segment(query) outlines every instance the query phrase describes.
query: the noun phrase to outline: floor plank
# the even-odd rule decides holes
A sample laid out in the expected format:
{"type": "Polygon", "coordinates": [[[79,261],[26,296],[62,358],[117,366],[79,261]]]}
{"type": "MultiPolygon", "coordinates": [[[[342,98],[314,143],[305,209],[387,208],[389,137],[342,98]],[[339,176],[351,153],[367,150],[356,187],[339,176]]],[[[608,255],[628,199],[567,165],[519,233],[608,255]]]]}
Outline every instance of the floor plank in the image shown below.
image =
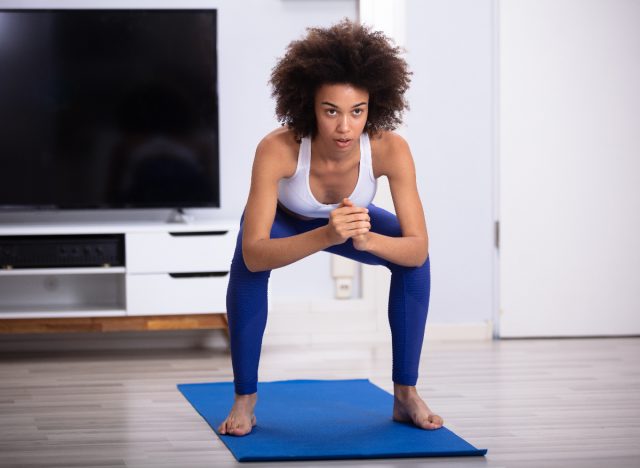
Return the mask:
{"type": "MultiPolygon", "coordinates": [[[[287,463],[287,467],[307,466],[392,467],[419,466],[465,467],[637,467],[640,454],[640,338],[606,338],[598,339],[505,340],[488,342],[428,342],[424,348],[418,389],[431,407],[444,417],[446,426],[477,446],[490,449],[486,458],[415,459],[287,463]]],[[[239,466],[214,433],[175,388],[177,383],[227,381],[232,378],[229,354],[223,350],[192,349],[162,350],[133,350],[0,353],[0,467],[162,467],[239,466]]],[[[261,364],[261,380],[366,378],[391,392],[391,347],[359,345],[330,346],[318,345],[306,348],[272,347],[264,349],[261,364]]],[[[253,462],[251,466],[274,466],[253,462]]]]}

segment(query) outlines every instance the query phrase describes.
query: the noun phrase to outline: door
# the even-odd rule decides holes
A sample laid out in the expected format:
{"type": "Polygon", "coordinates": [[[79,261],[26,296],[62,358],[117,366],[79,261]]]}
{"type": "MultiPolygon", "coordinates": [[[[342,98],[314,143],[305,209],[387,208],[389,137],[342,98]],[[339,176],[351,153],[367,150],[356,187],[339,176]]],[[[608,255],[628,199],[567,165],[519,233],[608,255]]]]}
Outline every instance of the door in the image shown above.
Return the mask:
{"type": "Polygon", "coordinates": [[[500,309],[499,332],[501,337],[630,335],[640,333],[640,2],[627,0],[501,0],[499,4],[499,123],[500,309]]]}

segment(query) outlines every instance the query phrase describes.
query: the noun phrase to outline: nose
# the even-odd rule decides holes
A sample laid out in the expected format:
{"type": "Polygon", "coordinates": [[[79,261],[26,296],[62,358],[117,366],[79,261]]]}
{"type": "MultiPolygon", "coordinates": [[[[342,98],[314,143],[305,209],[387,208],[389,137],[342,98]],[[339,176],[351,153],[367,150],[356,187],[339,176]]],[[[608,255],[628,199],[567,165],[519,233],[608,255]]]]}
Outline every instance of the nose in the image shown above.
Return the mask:
{"type": "Polygon", "coordinates": [[[344,115],[339,118],[337,126],[337,132],[342,133],[348,133],[350,126],[349,121],[349,117],[348,115],[344,115]]]}

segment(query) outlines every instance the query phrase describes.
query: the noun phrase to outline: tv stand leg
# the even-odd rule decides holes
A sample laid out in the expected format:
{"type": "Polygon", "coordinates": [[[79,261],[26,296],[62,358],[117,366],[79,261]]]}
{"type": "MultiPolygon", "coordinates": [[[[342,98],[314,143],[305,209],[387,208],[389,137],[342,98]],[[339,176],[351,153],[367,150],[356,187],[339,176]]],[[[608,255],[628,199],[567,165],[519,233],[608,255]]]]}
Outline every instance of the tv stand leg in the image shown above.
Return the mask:
{"type": "Polygon", "coordinates": [[[193,220],[193,216],[186,214],[183,208],[178,208],[174,210],[173,209],[167,220],[168,223],[173,223],[188,224],[193,220]]]}

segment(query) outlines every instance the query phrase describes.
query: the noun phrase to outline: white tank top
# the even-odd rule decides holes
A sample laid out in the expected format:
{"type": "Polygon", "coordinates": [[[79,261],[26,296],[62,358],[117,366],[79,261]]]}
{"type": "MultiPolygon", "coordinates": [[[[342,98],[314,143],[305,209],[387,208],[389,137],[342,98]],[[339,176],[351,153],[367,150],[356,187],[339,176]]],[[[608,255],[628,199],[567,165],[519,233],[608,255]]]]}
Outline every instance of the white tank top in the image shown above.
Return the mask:
{"type": "MultiPolygon", "coordinates": [[[[337,208],[340,204],[324,204],[317,201],[311,192],[309,180],[311,153],[311,140],[307,137],[301,139],[296,172],[290,178],[284,178],[279,181],[278,194],[278,199],[285,208],[297,214],[311,218],[328,218],[331,211],[337,208]]],[[[354,190],[348,197],[356,206],[365,207],[369,205],[375,196],[378,181],[374,177],[372,165],[370,139],[365,131],[360,135],[360,159],[358,180],[354,190]]]]}

